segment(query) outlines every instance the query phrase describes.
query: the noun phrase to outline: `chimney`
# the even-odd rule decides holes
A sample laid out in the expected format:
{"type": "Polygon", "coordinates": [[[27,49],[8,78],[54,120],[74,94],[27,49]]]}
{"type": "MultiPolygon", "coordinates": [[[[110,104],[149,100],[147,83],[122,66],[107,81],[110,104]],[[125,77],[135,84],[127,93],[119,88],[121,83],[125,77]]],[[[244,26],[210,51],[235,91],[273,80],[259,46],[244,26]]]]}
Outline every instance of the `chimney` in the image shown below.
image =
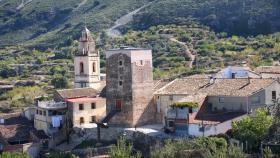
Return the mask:
{"type": "Polygon", "coordinates": [[[212,76],[210,76],[209,84],[214,84],[215,82],[215,78],[212,76]]]}
{"type": "Polygon", "coordinates": [[[251,82],[251,78],[249,76],[248,78],[248,84],[252,83],[251,82]]]}

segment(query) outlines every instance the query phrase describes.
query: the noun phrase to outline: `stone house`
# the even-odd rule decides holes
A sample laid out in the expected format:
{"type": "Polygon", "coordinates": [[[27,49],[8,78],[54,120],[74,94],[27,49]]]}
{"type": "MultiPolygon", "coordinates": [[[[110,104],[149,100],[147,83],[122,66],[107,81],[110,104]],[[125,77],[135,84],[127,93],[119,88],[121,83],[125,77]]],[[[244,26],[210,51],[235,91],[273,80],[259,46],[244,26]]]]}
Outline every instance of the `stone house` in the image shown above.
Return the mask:
{"type": "MultiPolygon", "coordinates": [[[[54,95],[54,99],[57,101],[62,101],[66,103],[67,107],[67,115],[71,121],[73,127],[79,127],[77,128],[83,127],[87,125],[95,123],[95,122],[100,120],[105,117],[106,113],[106,100],[105,96],[104,91],[98,91],[92,88],[87,87],[89,88],[77,88],[73,89],[57,90],[54,95]]],[[[103,83],[103,87],[105,86],[103,83]]]]}
{"type": "Polygon", "coordinates": [[[79,98],[67,99],[68,109],[68,111],[72,111],[69,115],[71,120],[72,120],[73,127],[78,127],[78,128],[90,126],[95,123],[99,122],[100,121],[105,117],[106,113],[106,106],[103,106],[106,104],[106,100],[102,98],[98,97],[96,98],[79,98]]]}
{"type": "Polygon", "coordinates": [[[59,132],[62,127],[63,123],[64,123],[67,106],[64,102],[50,102],[52,101],[42,102],[38,101],[35,115],[34,120],[34,127],[38,130],[43,130],[47,135],[51,136],[56,133],[59,132]]]}
{"type": "Polygon", "coordinates": [[[280,96],[280,85],[277,80],[269,79],[223,79],[191,78],[182,78],[180,79],[176,79],[154,93],[157,107],[157,112],[162,114],[161,115],[162,122],[167,125],[170,123],[174,124],[175,128],[182,129],[181,132],[194,136],[211,135],[222,133],[224,133],[231,128],[231,121],[240,119],[248,114],[253,113],[256,108],[263,107],[266,105],[272,104],[272,100],[280,96]],[[171,104],[178,102],[194,102],[198,104],[198,110],[186,109],[177,109],[175,118],[172,112],[171,104]]]}

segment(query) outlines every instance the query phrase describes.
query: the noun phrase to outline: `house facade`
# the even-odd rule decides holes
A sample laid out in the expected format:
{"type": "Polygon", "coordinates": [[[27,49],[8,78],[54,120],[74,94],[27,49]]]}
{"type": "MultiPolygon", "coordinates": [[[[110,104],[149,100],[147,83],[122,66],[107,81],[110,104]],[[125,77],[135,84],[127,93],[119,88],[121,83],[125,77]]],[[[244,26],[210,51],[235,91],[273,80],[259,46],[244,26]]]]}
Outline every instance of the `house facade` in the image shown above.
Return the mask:
{"type": "Polygon", "coordinates": [[[102,98],[98,97],[100,98],[79,98],[67,99],[68,111],[71,111],[71,113],[69,113],[69,117],[71,121],[74,128],[76,127],[80,128],[83,127],[90,126],[90,124],[94,124],[98,122],[103,118],[105,117],[106,113],[106,106],[104,106],[106,103],[106,99],[102,98]]]}
{"type": "Polygon", "coordinates": [[[38,130],[43,130],[46,134],[50,136],[56,133],[61,131],[65,120],[65,116],[67,108],[67,105],[63,102],[38,102],[37,105],[37,107],[34,119],[34,127],[38,130]]]}
{"type": "Polygon", "coordinates": [[[280,93],[280,85],[277,80],[269,79],[222,79],[190,78],[183,78],[181,79],[176,79],[157,91],[155,92],[155,96],[157,111],[162,114],[162,121],[168,128],[170,123],[173,127],[177,129],[178,133],[185,133],[196,136],[204,136],[224,133],[231,128],[231,121],[238,120],[249,114],[253,114],[256,108],[264,107],[273,103],[273,100],[279,97],[280,93]],[[190,109],[186,107],[182,108],[173,108],[170,106],[174,103],[182,103],[185,102],[191,102],[199,104],[197,110],[190,109]],[[175,109],[177,115],[172,114],[175,109]]]}

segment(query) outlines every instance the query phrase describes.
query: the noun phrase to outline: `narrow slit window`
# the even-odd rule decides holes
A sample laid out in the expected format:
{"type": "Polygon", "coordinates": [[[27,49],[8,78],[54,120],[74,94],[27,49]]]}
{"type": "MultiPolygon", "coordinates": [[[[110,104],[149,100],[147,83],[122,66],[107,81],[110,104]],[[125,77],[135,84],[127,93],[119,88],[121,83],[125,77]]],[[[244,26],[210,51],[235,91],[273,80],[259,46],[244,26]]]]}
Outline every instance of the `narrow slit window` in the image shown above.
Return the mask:
{"type": "Polygon", "coordinates": [[[81,61],[80,66],[80,72],[81,74],[84,73],[84,65],[81,61]]]}
{"type": "Polygon", "coordinates": [[[119,81],[119,86],[122,86],[123,85],[123,81],[119,81]]]}
{"type": "Polygon", "coordinates": [[[96,66],[95,62],[93,62],[92,66],[92,70],[94,74],[96,71],[96,66]]]}

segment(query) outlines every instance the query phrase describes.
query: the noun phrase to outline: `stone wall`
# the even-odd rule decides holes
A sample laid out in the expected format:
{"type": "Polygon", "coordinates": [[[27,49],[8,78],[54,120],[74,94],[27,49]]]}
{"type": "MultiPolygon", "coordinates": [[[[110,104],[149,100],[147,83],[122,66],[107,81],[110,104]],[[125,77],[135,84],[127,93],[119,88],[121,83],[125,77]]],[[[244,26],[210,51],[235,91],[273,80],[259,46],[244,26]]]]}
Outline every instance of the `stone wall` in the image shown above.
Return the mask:
{"type": "MultiPolygon", "coordinates": [[[[133,147],[138,150],[141,151],[143,157],[148,157],[150,152],[151,146],[152,146],[157,142],[161,140],[138,131],[128,130],[124,128],[110,127],[111,128],[103,129],[101,127],[101,133],[100,131],[101,136],[101,140],[106,141],[116,141],[118,138],[123,137],[127,140],[133,143],[133,147]]],[[[101,154],[107,154],[109,151],[109,147],[102,147],[100,148],[76,149],[72,152],[82,156],[83,155],[90,155],[95,156],[101,154]]],[[[97,140],[97,128],[93,128],[91,129],[84,129],[87,139],[88,140],[93,139],[97,140]]],[[[81,129],[76,129],[76,133],[77,132],[81,129]]]]}
{"type": "Polygon", "coordinates": [[[115,109],[116,104],[116,100],[120,100],[122,104],[121,111],[116,114],[110,121],[109,124],[112,125],[126,127],[131,127],[138,126],[154,122],[155,118],[155,112],[156,108],[152,101],[153,97],[153,84],[152,65],[152,61],[149,57],[151,56],[151,50],[144,50],[139,54],[136,52],[125,50],[124,49],[125,53],[122,53],[122,50],[119,50],[114,53],[110,52],[106,59],[107,81],[106,89],[107,107],[107,114],[111,111],[115,109]],[[147,58],[138,58],[138,56],[143,56],[144,54],[147,58]],[[123,83],[120,85],[120,81],[123,83]]]}
{"type": "Polygon", "coordinates": [[[106,60],[107,80],[106,86],[107,112],[108,113],[113,110],[115,110],[115,103],[117,99],[121,100],[122,104],[121,111],[111,119],[109,123],[112,125],[123,126],[129,126],[132,122],[132,89],[131,85],[132,81],[131,72],[130,59],[128,56],[121,54],[115,54],[106,60]],[[122,85],[120,87],[119,83],[120,79],[122,81],[122,85]],[[119,65],[119,60],[121,60],[123,65],[119,65]]]}
{"type": "Polygon", "coordinates": [[[153,82],[152,65],[151,61],[143,61],[143,64],[141,64],[136,62],[132,63],[132,86],[133,102],[132,100],[133,106],[133,126],[139,126],[155,122],[156,111],[156,107],[154,103],[153,102],[153,82]]]}

